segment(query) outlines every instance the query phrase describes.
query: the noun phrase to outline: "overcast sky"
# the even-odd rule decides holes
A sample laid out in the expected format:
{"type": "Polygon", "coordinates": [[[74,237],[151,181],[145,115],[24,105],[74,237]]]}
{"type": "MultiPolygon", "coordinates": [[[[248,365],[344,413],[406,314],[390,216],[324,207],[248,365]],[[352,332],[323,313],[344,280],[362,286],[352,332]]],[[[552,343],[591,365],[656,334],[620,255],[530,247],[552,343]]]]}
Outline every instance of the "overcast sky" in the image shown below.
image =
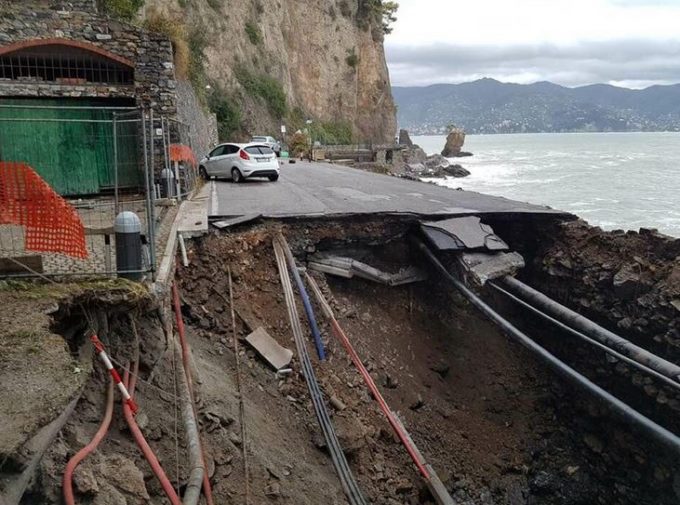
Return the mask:
{"type": "Polygon", "coordinates": [[[507,82],[528,83],[545,80],[568,86],[573,86],[603,82],[626,87],[640,88],[655,84],[680,83],[680,0],[398,0],[400,7],[393,33],[386,38],[387,58],[393,85],[424,85],[447,82],[456,83],[489,77],[507,82]]]}

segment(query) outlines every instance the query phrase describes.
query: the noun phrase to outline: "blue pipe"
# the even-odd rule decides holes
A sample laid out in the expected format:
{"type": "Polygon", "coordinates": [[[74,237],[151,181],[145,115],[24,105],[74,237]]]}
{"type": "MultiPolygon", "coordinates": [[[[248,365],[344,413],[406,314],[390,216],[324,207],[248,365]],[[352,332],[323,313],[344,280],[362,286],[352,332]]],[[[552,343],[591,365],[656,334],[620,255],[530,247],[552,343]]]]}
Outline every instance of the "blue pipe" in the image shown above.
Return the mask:
{"type": "Polygon", "coordinates": [[[298,270],[295,260],[289,247],[284,237],[280,235],[278,238],[282,246],[290,268],[301,296],[305,312],[309,322],[310,329],[314,338],[316,349],[320,360],[325,360],[325,351],[315,316],[309,297],[298,270]]]}

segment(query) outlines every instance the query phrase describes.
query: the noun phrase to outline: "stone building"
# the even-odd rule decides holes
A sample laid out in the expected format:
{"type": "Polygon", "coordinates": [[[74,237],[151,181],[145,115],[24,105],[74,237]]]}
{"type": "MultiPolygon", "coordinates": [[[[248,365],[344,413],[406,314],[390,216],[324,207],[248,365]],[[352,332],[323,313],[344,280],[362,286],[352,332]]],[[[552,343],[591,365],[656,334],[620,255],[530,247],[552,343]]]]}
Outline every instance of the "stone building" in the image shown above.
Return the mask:
{"type": "MultiPolygon", "coordinates": [[[[132,120],[140,118],[140,108],[153,110],[157,118],[191,117],[196,111],[178,111],[178,84],[175,77],[172,43],[162,35],[149,32],[137,26],[112,19],[99,13],[94,0],[49,1],[45,0],[0,1],[0,161],[27,161],[60,193],[69,195],[98,193],[111,189],[114,179],[112,117],[117,116],[115,150],[118,161],[117,179],[121,188],[139,186],[141,177],[141,125],[132,120]]],[[[185,97],[183,103],[195,109],[195,102],[185,97]]]]}

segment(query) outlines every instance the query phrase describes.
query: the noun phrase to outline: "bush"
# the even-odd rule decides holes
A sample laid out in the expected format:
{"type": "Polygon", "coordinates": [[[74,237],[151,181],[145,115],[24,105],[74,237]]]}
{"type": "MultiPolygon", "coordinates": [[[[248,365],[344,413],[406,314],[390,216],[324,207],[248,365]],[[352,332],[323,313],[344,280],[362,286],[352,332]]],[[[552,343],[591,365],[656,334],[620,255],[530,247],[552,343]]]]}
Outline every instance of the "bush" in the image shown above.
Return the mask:
{"type": "Polygon", "coordinates": [[[215,87],[209,96],[208,101],[210,110],[215,113],[218,125],[218,134],[220,141],[225,141],[231,138],[232,135],[241,129],[241,116],[240,111],[235,101],[229,96],[219,87],[215,87]]]}
{"type": "Polygon", "coordinates": [[[205,56],[204,51],[208,44],[208,40],[203,30],[196,28],[189,34],[188,40],[189,56],[190,54],[188,76],[190,81],[199,98],[205,103],[205,90],[207,83],[207,79],[205,69],[205,56]]]}
{"type": "Polygon", "coordinates": [[[287,99],[281,83],[276,79],[264,74],[257,74],[250,71],[242,66],[236,68],[236,78],[250,96],[256,97],[264,101],[271,113],[278,119],[282,118],[287,113],[287,99]]]}
{"type": "Polygon", "coordinates": [[[311,130],[313,141],[318,141],[323,145],[345,145],[353,143],[353,133],[352,126],[347,122],[341,121],[331,122],[314,122],[311,126],[311,130]]]}
{"type": "Polygon", "coordinates": [[[191,58],[190,50],[186,32],[184,25],[180,19],[172,19],[159,13],[155,8],[149,12],[143,26],[148,30],[165,35],[169,38],[172,44],[176,74],[179,78],[185,79],[189,77],[190,62],[191,58]]]}
{"type": "Polygon", "coordinates": [[[135,18],[139,10],[144,4],[144,0],[99,0],[99,6],[103,12],[105,12],[119,19],[130,21],[135,18]]]}
{"type": "Polygon", "coordinates": [[[354,47],[353,49],[349,50],[348,51],[348,56],[346,57],[346,61],[347,65],[353,68],[356,68],[359,62],[359,58],[355,51],[354,47]]]}
{"type": "Polygon", "coordinates": [[[253,23],[249,21],[245,23],[245,31],[250,41],[253,45],[259,45],[262,41],[262,36],[258,26],[253,23]]]}
{"type": "Polygon", "coordinates": [[[223,3],[222,0],[207,0],[208,5],[215,10],[219,10],[222,6],[223,3]]]}
{"type": "Polygon", "coordinates": [[[290,138],[289,145],[291,155],[295,157],[300,156],[305,154],[309,151],[311,147],[309,142],[309,138],[305,133],[297,132],[290,138]]]}
{"type": "Polygon", "coordinates": [[[380,27],[382,33],[387,34],[391,33],[392,29],[391,25],[396,21],[396,15],[399,5],[395,1],[389,0],[359,0],[359,6],[357,14],[357,22],[360,27],[367,29],[371,26],[380,27]]]}

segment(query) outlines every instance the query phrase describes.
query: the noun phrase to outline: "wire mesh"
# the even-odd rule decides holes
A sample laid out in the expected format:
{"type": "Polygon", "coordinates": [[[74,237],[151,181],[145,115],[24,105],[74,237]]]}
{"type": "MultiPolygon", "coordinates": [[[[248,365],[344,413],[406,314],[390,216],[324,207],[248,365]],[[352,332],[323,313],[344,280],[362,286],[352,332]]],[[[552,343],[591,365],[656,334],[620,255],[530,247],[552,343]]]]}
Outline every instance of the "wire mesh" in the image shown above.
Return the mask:
{"type": "Polygon", "coordinates": [[[17,225],[0,225],[0,277],[31,276],[30,272],[18,267],[10,258],[25,264],[45,275],[56,276],[85,275],[116,275],[116,255],[114,221],[117,214],[124,211],[133,211],[139,218],[142,225],[143,260],[142,271],[154,272],[156,243],[159,237],[157,231],[168,208],[154,205],[155,170],[151,171],[153,158],[163,154],[162,149],[152,155],[151,149],[156,143],[148,140],[150,131],[147,126],[152,115],[139,109],[123,110],[112,108],[48,106],[44,108],[3,105],[0,109],[0,161],[25,161],[76,209],[85,229],[88,258],[78,259],[58,254],[36,254],[26,249],[25,230],[17,225]]]}

